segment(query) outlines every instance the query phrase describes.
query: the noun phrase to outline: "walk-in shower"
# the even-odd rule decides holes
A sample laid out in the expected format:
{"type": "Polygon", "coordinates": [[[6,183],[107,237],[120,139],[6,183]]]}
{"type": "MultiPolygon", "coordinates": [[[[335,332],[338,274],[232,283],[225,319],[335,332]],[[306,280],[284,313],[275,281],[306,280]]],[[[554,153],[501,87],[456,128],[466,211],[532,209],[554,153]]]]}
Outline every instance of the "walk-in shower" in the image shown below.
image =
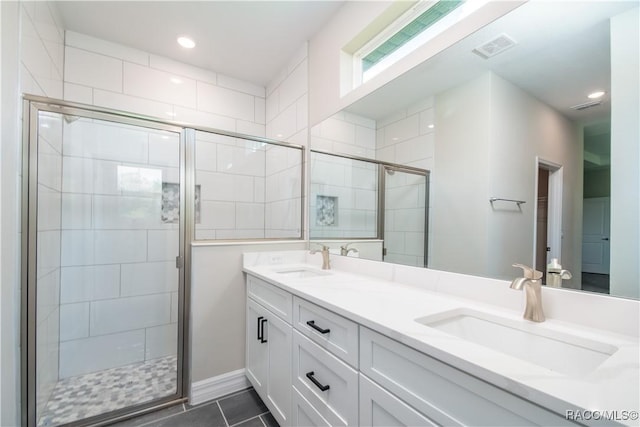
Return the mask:
{"type": "Polygon", "coordinates": [[[22,382],[23,426],[40,426],[101,424],[185,400],[188,382],[187,325],[191,244],[196,241],[199,246],[231,240],[302,239],[304,187],[304,146],[197,126],[186,126],[95,107],[30,96],[25,101],[24,121],[22,251],[22,382]]]}
{"type": "Polygon", "coordinates": [[[106,414],[114,415],[176,401],[184,396],[183,306],[184,292],[185,221],[180,214],[185,212],[185,154],[184,129],[171,125],[30,98],[25,105],[25,136],[23,174],[23,290],[23,351],[23,400],[27,402],[24,423],[31,426],[49,426],[98,420],[106,414]]]}

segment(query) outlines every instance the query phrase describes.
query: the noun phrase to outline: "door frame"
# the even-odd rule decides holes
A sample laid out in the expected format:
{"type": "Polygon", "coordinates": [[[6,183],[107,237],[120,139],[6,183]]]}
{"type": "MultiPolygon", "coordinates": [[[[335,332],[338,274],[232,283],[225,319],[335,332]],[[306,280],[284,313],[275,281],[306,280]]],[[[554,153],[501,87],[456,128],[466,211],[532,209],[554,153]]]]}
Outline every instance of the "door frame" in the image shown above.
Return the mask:
{"type": "Polygon", "coordinates": [[[185,241],[193,235],[194,220],[192,207],[186,202],[194,198],[194,186],[188,186],[187,180],[193,174],[191,164],[186,161],[193,153],[194,140],[185,127],[145,117],[112,110],[25,94],[23,98],[22,169],[21,231],[22,235],[21,258],[21,296],[20,327],[21,425],[28,427],[37,426],[36,395],[36,371],[37,281],[36,260],[37,256],[38,154],[38,114],[42,111],[107,121],[178,133],[180,143],[180,212],[178,256],[175,267],[179,268],[178,281],[178,321],[176,393],[159,399],[76,421],[65,425],[71,426],[92,425],[104,425],[186,401],[189,388],[190,373],[189,368],[189,317],[185,315],[190,311],[190,285],[191,248],[185,241]]]}
{"type": "MultiPolygon", "coordinates": [[[[537,231],[538,209],[538,191],[539,169],[545,169],[549,171],[549,189],[547,207],[547,245],[552,249],[548,252],[547,257],[561,259],[562,249],[562,223],[563,205],[563,166],[554,162],[544,159],[540,156],[536,156],[535,161],[534,215],[533,224],[533,266],[535,266],[537,261],[537,231]]],[[[544,260],[546,265],[548,260],[544,260]]]]}

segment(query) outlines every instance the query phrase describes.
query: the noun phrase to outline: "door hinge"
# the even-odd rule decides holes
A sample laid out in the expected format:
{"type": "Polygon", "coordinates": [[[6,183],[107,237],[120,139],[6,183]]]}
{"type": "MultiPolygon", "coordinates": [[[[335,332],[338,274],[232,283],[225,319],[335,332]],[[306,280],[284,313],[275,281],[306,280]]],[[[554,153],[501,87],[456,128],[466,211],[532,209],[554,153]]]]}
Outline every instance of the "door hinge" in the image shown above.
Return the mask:
{"type": "Polygon", "coordinates": [[[176,268],[178,269],[182,269],[184,266],[184,257],[180,256],[177,256],[176,259],[176,268]]]}
{"type": "Polygon", "coordinates": [[[387,256],[387,248],[383,248],[382,254],[383,256],[387,256]]]}

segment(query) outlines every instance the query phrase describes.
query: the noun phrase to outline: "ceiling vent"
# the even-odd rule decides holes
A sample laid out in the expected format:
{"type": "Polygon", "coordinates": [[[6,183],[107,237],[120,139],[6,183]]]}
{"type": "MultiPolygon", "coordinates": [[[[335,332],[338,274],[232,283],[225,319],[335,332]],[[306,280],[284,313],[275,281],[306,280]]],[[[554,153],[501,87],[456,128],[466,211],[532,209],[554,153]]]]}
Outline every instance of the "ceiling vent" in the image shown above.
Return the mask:
{"type": "Polygon", "coordinates": [[[501,53],[517,44],[513,39],[504,33],[502,33],[495,38],[475,48],[473,52],[485,59],[489,59],[489,58],[501,53]]]}
{"type": "Polygon", "coordinates": [[[600,100],[594,100],[596,101],[591,101],[584,103],[576,105],[570,107],[571,109],[579,111],[594,107],[599,105],[603,102],[600,100]]]}

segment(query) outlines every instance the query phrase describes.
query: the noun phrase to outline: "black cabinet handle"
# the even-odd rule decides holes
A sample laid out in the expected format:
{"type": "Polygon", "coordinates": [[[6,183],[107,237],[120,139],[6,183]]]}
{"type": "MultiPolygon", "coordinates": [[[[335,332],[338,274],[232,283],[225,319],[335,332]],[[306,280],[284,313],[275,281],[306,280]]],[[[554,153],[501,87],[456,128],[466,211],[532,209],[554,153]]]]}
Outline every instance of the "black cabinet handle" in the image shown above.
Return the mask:
{"type": "Polygon", "coordinates": [[[331,386],[327,385],[323,385],[314,378],[314,372],[312,371],[307,373],[306,372],[306,377],[323,392],[329,390],[331,386]]]}
{"type": "Polygon", "coordinates": [[[257,318],[257,340],[262,340],[261,331],[261,322],[263,319],[263,317],[261,316],[257,318]]]}
{"type": "Polygon", "coordinates": [[[311,320],[312,321],[307,321],[306,324],[322,334],[326,334],[330,332],[330,329],[325,329],[321,328],[316,325],[315,326],[315,321],[311,320]]]}
{"type": "Polygon", "coordinates": [[[261,317],[260,324],[261,327],[260,328],[261,336],[259,337],[261,343],[266,343],[267,341],[268,340],[264,338],[264,326],[268,319],[264,318],[261,317]]]}

